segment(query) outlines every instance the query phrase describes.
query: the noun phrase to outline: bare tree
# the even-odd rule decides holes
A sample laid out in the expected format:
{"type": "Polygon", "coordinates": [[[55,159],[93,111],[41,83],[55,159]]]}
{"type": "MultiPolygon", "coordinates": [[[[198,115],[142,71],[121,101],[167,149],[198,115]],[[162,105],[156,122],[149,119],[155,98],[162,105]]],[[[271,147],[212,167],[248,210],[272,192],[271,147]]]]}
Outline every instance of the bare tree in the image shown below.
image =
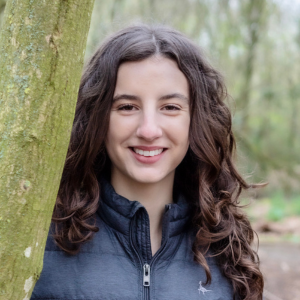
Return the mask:
{"type": "Polygon", "coordinates": [[[250,98],[250,94],[252,79],[254,72],[255,52],[258,45],[261,31],[262,24],[264,19],[264,11],[266,4],[266,0],[249,0],[245,6],[244,10],[244,14],[246,22],[247,28],[247,38],[246,42],[247,48],[247,53],[244,71],[243,82],[241,93],[238,99],[239,103],[243,110],[243,117],[241,120],[241,129],[246,136],[248,129],[249,110],[250,98]]]}

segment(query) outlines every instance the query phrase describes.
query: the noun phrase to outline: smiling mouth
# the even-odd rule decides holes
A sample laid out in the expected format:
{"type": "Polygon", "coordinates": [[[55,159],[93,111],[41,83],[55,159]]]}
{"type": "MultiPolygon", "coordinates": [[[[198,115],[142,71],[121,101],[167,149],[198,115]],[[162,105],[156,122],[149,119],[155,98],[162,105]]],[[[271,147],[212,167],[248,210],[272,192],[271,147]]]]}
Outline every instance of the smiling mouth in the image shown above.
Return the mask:
{"type": "Polygon", "coordinates": [[[164,151],[167,149],[165,148],[163,148],[155,150],[147,151],[148,150],[143,150],[136,148],[131,148],[133,147],[129,148],[134,152],[142,156],[147,157],[151,157],[156,156],[160,154],[164,151]]]}

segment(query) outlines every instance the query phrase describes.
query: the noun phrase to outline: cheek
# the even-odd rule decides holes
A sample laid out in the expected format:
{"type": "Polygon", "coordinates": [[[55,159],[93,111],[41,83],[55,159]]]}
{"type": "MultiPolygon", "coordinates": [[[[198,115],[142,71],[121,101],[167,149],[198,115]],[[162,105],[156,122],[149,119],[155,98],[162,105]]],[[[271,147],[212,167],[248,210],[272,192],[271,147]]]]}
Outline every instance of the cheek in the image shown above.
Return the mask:
{"type": "Polygon", "coordinates": [[[171,128],[173,137],[176,141],[176,144],[178,144],[184,148],[185,149],[187,149],[189,145],[189,133],[190,119],[187,115],[186,117],[184,117],[179,121],[169,126],[169,128],[171,128]]]}
{"type": "Polygon", "coordinates": [[[117,130],[118,127],[114,126],[109,126],[109,128],[106,139],[105,145],[108,156],[110,159],[112,163],[112,165],[117,165],[120,163],[122,155],[121,142],[122,144],[122,135],[120,134],[120,130],[117,130]]]}
{"type": "Polygon", "coordinates": [[[109,129],[110,128],[116,131],[122,130],[123,134],[125,132],[134,130],[138,122],[138,116],[133,115],[127,116],[123,116],[119,115],[115,112],[113,112],[110,117],[109,129]]]}
{"type": "Polygon", "coordinates": [[[111,148],[113,147],[115,149],[119,146],[131,136],[134,131],[134,123],[132,119],[130,118],[123,117],[119,116],[116,114],[112,113],[110,117],[110,119],[108,131],[106,141],[106,146],[107,148],[111,148]]]}
{"type": "Polygon", "coordinates": [[[111,116],[110,119],[109,126],[106,139],[106,148],[110,157],[112,154],[113,149],[116,149],[116,147],[118,143],[119,138],[117,129],[119,126],[116,119],[111,116]]]}

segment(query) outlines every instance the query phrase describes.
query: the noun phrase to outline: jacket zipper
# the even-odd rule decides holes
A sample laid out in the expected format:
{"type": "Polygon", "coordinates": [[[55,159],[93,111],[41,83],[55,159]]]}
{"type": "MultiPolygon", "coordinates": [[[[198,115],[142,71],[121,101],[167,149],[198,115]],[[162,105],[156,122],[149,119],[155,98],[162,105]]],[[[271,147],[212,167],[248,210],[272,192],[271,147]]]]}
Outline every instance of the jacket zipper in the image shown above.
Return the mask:
{"type": "Polygon", "coordinates": [[[149,292],[150,284],[150,265],[146,263],[143,266],[143,278],[144,294],[144,299],[147,300],[150,298],[149,292]]]}
{"type": "Polygon", "coordinates": [[[150,286],[150,265],[146,263],[145,263],[143,267],[143,286],[148,287],[146,286],[150,286]]]}
{"type": "MultiPolygon", "coordinates": [[[[130,231],[130,243],[135,253],[139,260],[141,267],[142,265],[143,277],[143,284],[144,290],[143,288],[144,294],[144,300],[149,300],[150,298],[149,290],[150,288],[150,274],[151,267],[163,251],[167,242],[167,238],[164,242],[159,251],[158,250],[152,258],[149,265],[147,262],[142,263],[142,259],[140,255],[140,254],[136,248],[134,240],[132,236],[133,230],[132,231],[133,225],[134,218],[131,222],[130,231]]],[[[172,204],[168,204],[166,208],[165,213],[170,209],[171,205],[172,204]]]]}
{"type": "MultiPolygon", "coordinates": [[[[133,235],[133,225],[135,218],[135,217],[131,220],[130,231],[130,244],[139,260],[140,265],[143,269],[143,291],[144,299],[147,300],[148,298],[149,293],[148,292],[150,284],[150,270],[149,273],[149,279],[145,278],[145,265],[149,265],[146,263],[143,264],[140,254],[137,249],[135,245],[135,242],[132,235],[133,235]],[[145,287],[145,281],[147,284],[147,279],[149,285],[146,285],[145,287]]],[[[147,271],[147,268],[146,269],[147,271]]]]}

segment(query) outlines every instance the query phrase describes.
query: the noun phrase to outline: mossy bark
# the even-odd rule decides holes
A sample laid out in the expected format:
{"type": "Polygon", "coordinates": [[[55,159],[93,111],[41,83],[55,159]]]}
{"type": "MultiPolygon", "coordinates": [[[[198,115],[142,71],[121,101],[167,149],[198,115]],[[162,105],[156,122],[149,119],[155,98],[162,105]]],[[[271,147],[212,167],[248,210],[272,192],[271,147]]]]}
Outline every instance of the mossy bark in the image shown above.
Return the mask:
{"type": "Polygon", "coordinates": [[[2,20],[6,4],[6,0],[0,0],[0,28],[1,30],[2,20]]]}
{"type": "Polygon", "coordinates": [[[35,283],[41,271],[45,243],[66,155],[73,120],[87,37],[94,0],[8,0],[6,6],[0,39],[0,271],[0,300],[29,300],[35,283]]]}
{"type": "Polygon", "coordinates": [[[6,3],[6,0],[0,0],[0,14],[3,10],[4,11],[6,3]]]}

